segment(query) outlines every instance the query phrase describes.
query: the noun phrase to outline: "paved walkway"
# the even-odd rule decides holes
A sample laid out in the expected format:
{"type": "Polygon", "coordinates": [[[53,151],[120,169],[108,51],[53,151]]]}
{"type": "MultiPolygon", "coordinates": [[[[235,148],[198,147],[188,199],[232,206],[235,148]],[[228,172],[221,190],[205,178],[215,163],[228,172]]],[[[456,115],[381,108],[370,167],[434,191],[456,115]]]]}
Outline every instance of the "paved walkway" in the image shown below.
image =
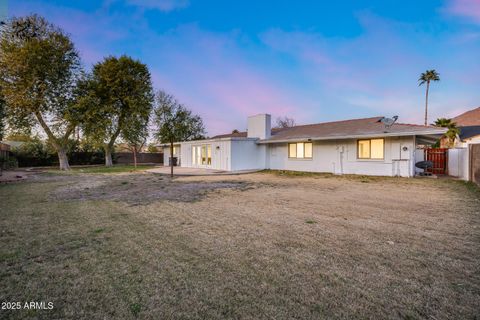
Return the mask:
{"type": "MultiPolygon", "coordinates": [[[[174,167],[174,175],[183,176],[196,176],[219,175],[234,175],[250,173],[260,171],[258,170],[249,170],[231,171],[217,170],[213,169],[197,168],[174,167]]],[[[144,171],[148,172],[163,174],[170,174],[170,167],[164,166],[160,167],[150,169],[144,171]]]]}

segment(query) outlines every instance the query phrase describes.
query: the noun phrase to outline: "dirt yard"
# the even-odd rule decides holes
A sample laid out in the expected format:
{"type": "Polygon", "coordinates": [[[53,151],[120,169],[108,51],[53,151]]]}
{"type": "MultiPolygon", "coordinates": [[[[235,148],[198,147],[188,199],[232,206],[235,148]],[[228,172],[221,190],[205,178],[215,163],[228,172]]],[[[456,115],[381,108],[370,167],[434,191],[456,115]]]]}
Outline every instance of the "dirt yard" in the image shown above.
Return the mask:
{"type": "Polygon", "coordinates": [[[346,177],[323,175],[294,176],[263,173],[233,176],[183,177],[174,179],[150,173],[116,174],[49,174],[31,175],[27,181],[0,185],[0,302],[26,302],[33,301],[53,302],[52,310],[0,310],[0,318],[19,319],[306,319],[333,318],[478,319],[480,315],[480,193],[474,186],[445,179],[421,179],[346,177]]]}

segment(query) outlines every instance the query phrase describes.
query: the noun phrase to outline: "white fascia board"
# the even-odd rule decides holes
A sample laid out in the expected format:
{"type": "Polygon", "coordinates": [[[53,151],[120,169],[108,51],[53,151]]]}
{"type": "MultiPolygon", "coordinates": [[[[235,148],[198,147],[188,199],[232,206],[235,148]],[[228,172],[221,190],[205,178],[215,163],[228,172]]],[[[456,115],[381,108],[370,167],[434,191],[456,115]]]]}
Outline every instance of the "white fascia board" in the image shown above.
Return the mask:
{"type": "Polygon", "coordinates": [[[311,137],[297,138],[277,140],[261,140],[256,143],[260,144],[265,144],[280,143],[291,142],[314,141],[337,140],[349,139],[370,138],[392,137],[399,136],[407,136],[430,135],[443,135],[448,129],[442,130],[434,129],[436,130],[421,131],[413,132],[391,133],[368,134],[358,135],[329,136],[327,137],[311,137]]]}
{"type": "MultiPolygon", "coordinates": [[[[204,143],[208,143],[224,141],[255,141],[259,139],[257,138],[237,137],[229,137],[225,138],[206,139],[200,140],[193,140],[177,142],[173,142],[174,146],[183,144],[184,143],[194,143],[192,144],[198,143],[200,144],[204,143]]],[[[171,145],[168,143],[164,144],[160,144],[157,146],[164,146],[168,147],[171,145]]]]}

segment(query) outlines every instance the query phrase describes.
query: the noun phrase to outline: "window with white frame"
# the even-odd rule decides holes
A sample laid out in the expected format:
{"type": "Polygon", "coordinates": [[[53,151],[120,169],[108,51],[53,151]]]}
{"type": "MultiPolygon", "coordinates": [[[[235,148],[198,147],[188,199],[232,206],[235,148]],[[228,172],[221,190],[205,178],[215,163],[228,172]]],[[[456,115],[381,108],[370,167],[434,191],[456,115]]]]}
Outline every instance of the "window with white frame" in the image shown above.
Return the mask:
{"type": "Polygon", "coordinates": [[[296,143],[289,143],[288,146],[288,156],[289,158],[300,159],[311,159],[313,155],[313,144],[310,142],[300,142],[296,143]]]}
{"type": "Polygon", "coordinates": [[[384,159],[384,139],[363,139],[357,141],[357,155],[358,159],[375,159],[379,160],[384,159]]]}

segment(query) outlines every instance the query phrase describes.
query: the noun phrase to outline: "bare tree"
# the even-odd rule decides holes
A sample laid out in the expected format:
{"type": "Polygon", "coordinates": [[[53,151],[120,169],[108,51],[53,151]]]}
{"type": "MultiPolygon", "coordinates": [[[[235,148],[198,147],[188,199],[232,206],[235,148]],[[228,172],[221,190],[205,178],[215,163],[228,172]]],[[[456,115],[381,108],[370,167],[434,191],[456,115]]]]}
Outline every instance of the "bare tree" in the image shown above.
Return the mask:
{"type": "Polygon", "coordinates": [[[192,140],[199,140],[204,138],[205,131],[202,119],[197,115],[195,115],[183,105],[178,102],[172,95],[160,90],[157,94],[156,99],[156,105],[154,111],[154,120],[156,127],[155,135],[159,139],[161,143],[166,143],[170,144],[170,159],[171,175],[173,178],[173,152],[174,142],[178,142],[192,140]]]}
{"type": "Polygon", "coordinates": [[[286,116],[284,117],[277,117],[276,119],[276,123],[275,128],[287,128],[295,126],[295,120],[286,116]]]}

